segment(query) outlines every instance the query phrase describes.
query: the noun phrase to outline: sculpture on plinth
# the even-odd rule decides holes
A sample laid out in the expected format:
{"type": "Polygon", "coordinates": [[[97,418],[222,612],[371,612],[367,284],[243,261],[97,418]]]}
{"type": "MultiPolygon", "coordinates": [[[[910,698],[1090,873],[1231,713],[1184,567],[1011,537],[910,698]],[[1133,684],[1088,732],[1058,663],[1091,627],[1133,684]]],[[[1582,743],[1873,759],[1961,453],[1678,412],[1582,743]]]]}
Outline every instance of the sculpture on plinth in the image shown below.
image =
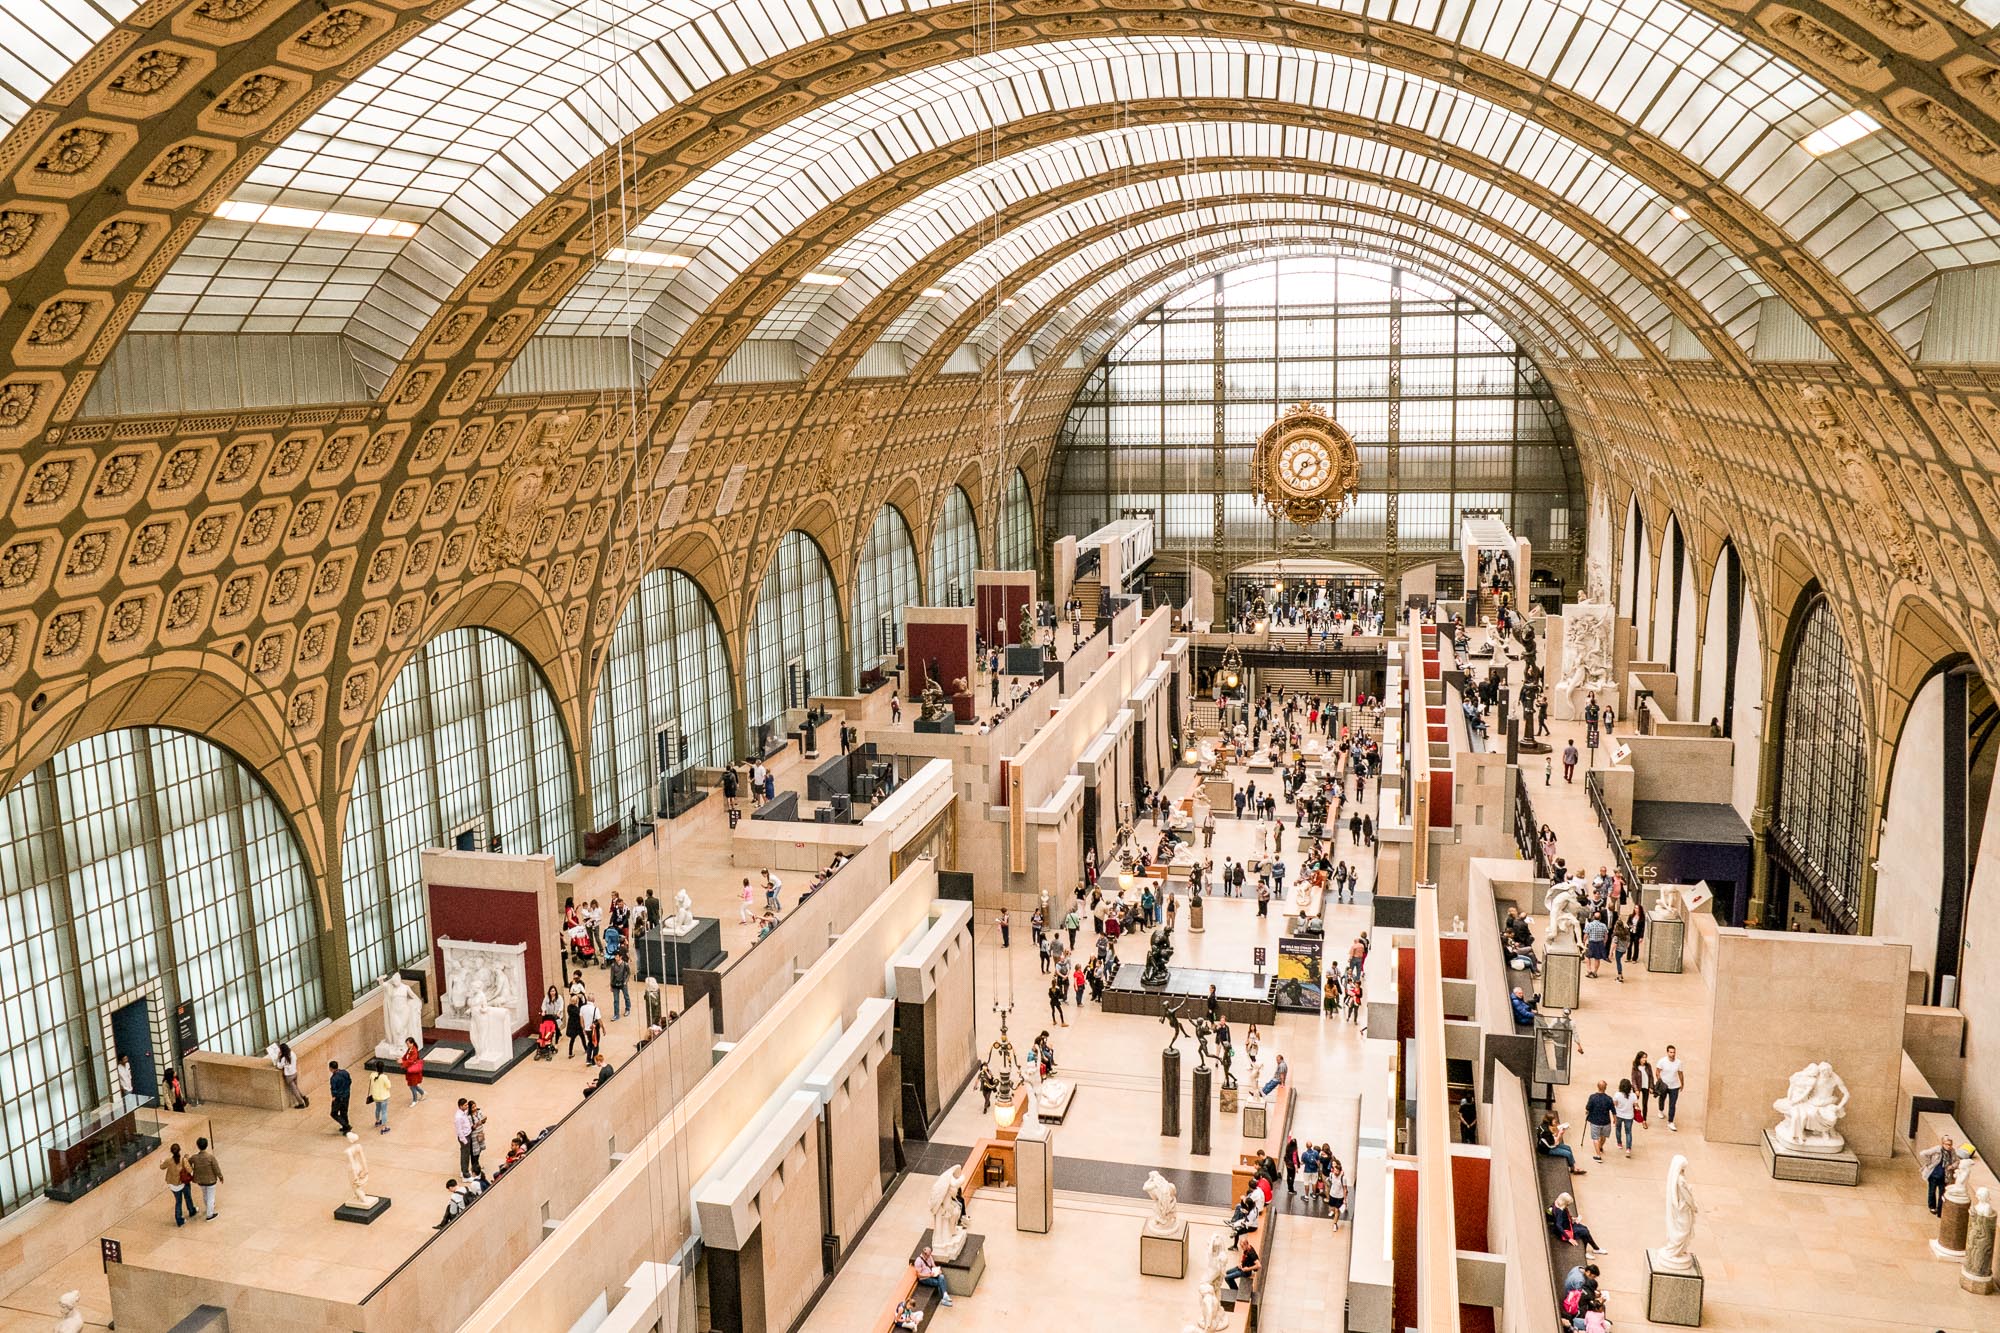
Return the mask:
{"type": "Polygon", "coordinates": [[[1583,903],[1569,887],[1566,880],[1553,886],[1545,898],[1545,907],[1548,917],[1547,943],[1552,946],[1563,942],[1572,948],[1581,949],[1583,903]]]}
{"type": "Polygon", "coordinates": [[[345,1136],[346,1142],[345,1154],[352,1188],[351,1206],[365,1210],[373,1208],[377,1201],[376,1197],[369,1194],[366,1188],[369,1176],[368,1163],[358,1135],[350,1130],[345,1136]]]}
{"type": "Polygon", "coordinates": [[[1185,1001],[1181,1000],[1162,1006],[1161,1022],[1170,1026],[1171,1034],[1165,1050],[1169,1052],[1177,1052],[1177,1042],[1189,1035],[1180,1017],[1185,1001]]]}
{"type": "Polygon", "coordinates": [[[1812,1154],[1836,1154],[1844,1149],[1845,1141],[1837,1126],[1845,1115],[1850,1096],[1848,1088],[1827,1062],[1816,1062],[1803,1068],[1790,1078],[1785,1095],[1771,1104],[1781,1117],[1772,1134],[1776,1143],[1789,1152],[1812,1154]]]}
{"type": "Polygon", "coordinates": [[[924,682],[921,694],[920,713],[922,720],[929,722],[939,721],[949,716],[950,710],[940,678],[937,658],[933,656],[926,664],[924,682]]]}
{"type": "Polygon", "coordinates": [[[944,1171],[934,1180],[929,1197],[929,1207],[932,1223],[932,1254],[941,1265],[957,1259],[964,1248],[969,1235],[962,1224],[961,1178],[960,1168],[953,1166],[944,1171]]]}
{"type": "Polygon", "coordinates": [[[1989,1188],[1979,1188],[1969,1213],[1965,1256],[1961,1267],[1960,1280],[1962,1289],[1975,1294],[1990,1294],[1994,1289],[1994,1260],[1996,1225],[1996,1210],[1991,1200],[1989,1188]]]}
{"type": "Polygon", "coordinates": [[[1020,626],[1020,644],[1033,645],[1037,638],[1036,600],[1031,597],[1022,607],[1020,626]]]}
{"type": "Polygon", "coordinates": [[[1154,1215],[1146,1220],[1145,1231],[1156,1234],[1172,1234],[1178,1230],[1179,1224],[1177,1213],[1177,1187],[1155,1170],[1149,1173],[1143,1188],[1154,1205],[1154,1215]]]}
{"type": "Polygon", "coordinates": [[[384,1040],[376,1048],[377,1058],[400,1059],[407,1041],[415,1040],[420,1048],[423,1044],[422,999],[411,985],[398,974],[379,979],[383,989],[384,1040]]]}
{"type": "Polygon", "coordinates": [[[1223,1090],[1228,1091],[1235,1090],[1238,1086],[1231,1070],[1233,1055],[1233,1048],[1227,1044],[1218,1044],[1218,1055],[1223,1073],[1223,1090]]]}
{"type": "Polygon", "coordinates": [[[1169,929],[1163,926],[1156,930],[1151,939],[1140,980],[1143,986],[1165,986],[1170,979],[1169,962],[1174,950],[1169,929]]]}
{"type": "Polygon", "coordinates": [[[1212,1023],[1205,1017],[1197,1017],[1194,1023],[1194,1030],[1198,1053],[1197,1071],[1206,1071],[1209,1067],[1209,1060],[1211,1053],[1210,1043],[1214,1029],[1212,1023]]]}
{"type": "Polygon", "coordinates": [[[675,912],[662,925],[661,930],[663,934],[674,935],[684,935],[694,928],[695,920],[692,901],[685,888],[675,891],[675,912]]]}
{"type": "Polygon", "coordinates": [[[1662,1270],[1689,1271],[1696,1265],[1691,1249],[1691,1241],[1698,1210],[1688,1173],[1688,1159],[1683,1155],[1677,1155],[1672,1159],[1667,1176],[1665,1205],[1666,1239],[1664,1244],[1651,1252],[1655,1267],[1662,1270]]]}
{"type": "Polygon", "coordinates": [[[1255,1103],[1261,1103],[1264,1099],[1262,1093],[1264,1081],[1264,1067],[1261,1057],[1253,1054],[1247,1067],[1245,1084],[1246,1100],[1255,1103]]]}

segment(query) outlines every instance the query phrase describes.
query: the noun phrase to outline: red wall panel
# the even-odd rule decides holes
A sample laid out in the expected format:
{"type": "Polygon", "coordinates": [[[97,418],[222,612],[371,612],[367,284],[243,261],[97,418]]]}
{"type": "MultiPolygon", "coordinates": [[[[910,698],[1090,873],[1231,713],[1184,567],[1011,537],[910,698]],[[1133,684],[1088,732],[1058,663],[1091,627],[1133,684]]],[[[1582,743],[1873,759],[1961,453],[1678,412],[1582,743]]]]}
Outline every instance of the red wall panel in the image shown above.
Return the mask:
{"type": "MultiPolygon", "coordinates": [[[[530,891],[490,889],[434,884],[427,887],[432,936],[485,943],[524,944],[529,1020],[514,1035],[526,1033],[538,1019],[544,972],[544,948],[554,949],[554,941],[542,939],[536,906],[536,894],[530,891]]],[[[433,975],[442,989],[444,975],[442,950],[433,946],[433,975]]]]}

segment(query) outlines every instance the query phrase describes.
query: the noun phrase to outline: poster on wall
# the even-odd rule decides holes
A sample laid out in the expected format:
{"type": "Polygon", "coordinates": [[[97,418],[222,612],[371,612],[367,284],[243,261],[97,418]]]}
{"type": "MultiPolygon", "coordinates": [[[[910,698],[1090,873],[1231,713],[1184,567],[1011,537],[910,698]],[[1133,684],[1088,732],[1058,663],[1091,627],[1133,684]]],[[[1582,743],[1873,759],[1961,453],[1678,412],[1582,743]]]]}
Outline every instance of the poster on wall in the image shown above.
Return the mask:
{"type": "Polygon", "coordinates": [[[1282,1010],[1318,1012],[1322,1004],[1322,940],[1318,938],[1282,937],[1278,943],[1275,996],[1276,1007],[1282,1010]]]}

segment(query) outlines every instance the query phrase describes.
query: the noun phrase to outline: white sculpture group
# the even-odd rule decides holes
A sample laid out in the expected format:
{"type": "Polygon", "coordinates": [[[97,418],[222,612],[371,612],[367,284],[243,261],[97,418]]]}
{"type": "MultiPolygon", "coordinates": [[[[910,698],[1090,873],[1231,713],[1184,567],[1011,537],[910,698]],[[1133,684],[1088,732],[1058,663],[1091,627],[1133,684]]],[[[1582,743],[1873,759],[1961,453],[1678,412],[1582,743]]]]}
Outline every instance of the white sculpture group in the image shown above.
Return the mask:
{"type": "Polygon", "coordinates": [[[1197,1280],[1197,1311],[1194,1320],[1184,1327],[1183,1333],[1222,1333],[1229,1328],[1230,1317],[1222,1302],[1222,1293],[1233,1251],[1233,1239],[1229,1231],[1225,1229],[1219,1231],[1212,1239],[1197,1280]]]}
{"type": "Polygon", "coordinates": [[[369,1169],[364,1150],[357,1134],[351,1131],[345,1135],[346,1143],[345,1154],[352,1188],[351,1205],[364,1210],[372,1208],[378,1199],[367,1192],[369,1169]]]}
{"type": "Polygon", "coordinates": [[[1594,698],[1602,707],[1615,708],[1617,695],[1612,647],[1615,612],[1610,605],[1595,601],[1585,601],[1563,608],[1563,673],[1554,685],[1554,694],[1562,700],[1571,718],[1581,717],[1584,705],[1594,698]]]}
{"type": "Polygon", "coordinates": [[[942,1265],[959,1257],[967,1242],[968,1235],[961,1218],[961,1191],[962,1178],[960,1168],[952,1167],[939,1174],[933,1183],[929,1198],[929,1206],[932,1222],[931,1246],[933,1257],[942,1265]]]}
{"type": "Polygon", "coordinates": [[[1778,1145],[1790,1152],[1810,1154],[1838,1154],[1844,1149],[1845,1141],[1837,1126],[1845,1116],[1850,1096],[1848,1088],[1829,1063],[1823,1061],[1807,1065],[1790,1077],[1785,1094],[1772,1104],[1781,1117],[1772,1135],[1778,1145]]]}
{"type": "Polygon", "coordinates": [[[1561,881],[1552,886],[1545,898],[1545,908],[1548,918],[1547,943],[1552,946],[1562,944],[1576,950],[1581,950],[1582,939],[1583,902],[1569,881],[1561,881]]]}
{"type": "Polygon", "coordinates": [[[676,891],[674,901],[676,910],[661,926],[661,932],[666,935],[675,936],[685,935],[694,929],[695,921],[692,902],[685,888],[676,891]]]}

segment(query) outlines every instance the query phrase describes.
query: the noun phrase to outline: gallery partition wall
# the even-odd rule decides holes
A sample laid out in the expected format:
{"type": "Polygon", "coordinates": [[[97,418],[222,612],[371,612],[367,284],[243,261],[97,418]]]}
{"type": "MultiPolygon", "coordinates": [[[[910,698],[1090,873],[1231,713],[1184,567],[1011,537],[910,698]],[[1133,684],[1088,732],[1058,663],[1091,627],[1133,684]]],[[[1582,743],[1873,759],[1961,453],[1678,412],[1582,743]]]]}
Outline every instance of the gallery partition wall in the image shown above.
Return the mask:
{"type": "Polygon", "coordinates": [[[430,947],[420,868],[422,848],[454,845],[513,854],[547,853],[564,867],[576,860],[574,781],[569,747],[543,675],[515,643],[499,634],[478,628],[448,631],[425,644],[399,673],[370,732],[347,807],[342,862],[350,977],[357,996],[390,969],[423,958],[430,947]]]}
{"type": "Polygon", "coordinates": [[[139,1081],[142,1094],[155,1077],[151,1054],[172,1051],[175,1008],[186,1001],[201,1048],[250,1056],[325,1017],[317,914],[305,865],[283,812],[253,772],[228,752],[194,735],[148,727],[113,731],[71,745],[32,771],[0,800],[0,907],[8,924],[0,954],[0,1212],[30,1201],[47,1181],[48,1150],[66,1144],[115,1093],[110,1072],[116,1028],[127,1018],[141,1019],[130,1054],[147,1065],[139,1081]]]}

